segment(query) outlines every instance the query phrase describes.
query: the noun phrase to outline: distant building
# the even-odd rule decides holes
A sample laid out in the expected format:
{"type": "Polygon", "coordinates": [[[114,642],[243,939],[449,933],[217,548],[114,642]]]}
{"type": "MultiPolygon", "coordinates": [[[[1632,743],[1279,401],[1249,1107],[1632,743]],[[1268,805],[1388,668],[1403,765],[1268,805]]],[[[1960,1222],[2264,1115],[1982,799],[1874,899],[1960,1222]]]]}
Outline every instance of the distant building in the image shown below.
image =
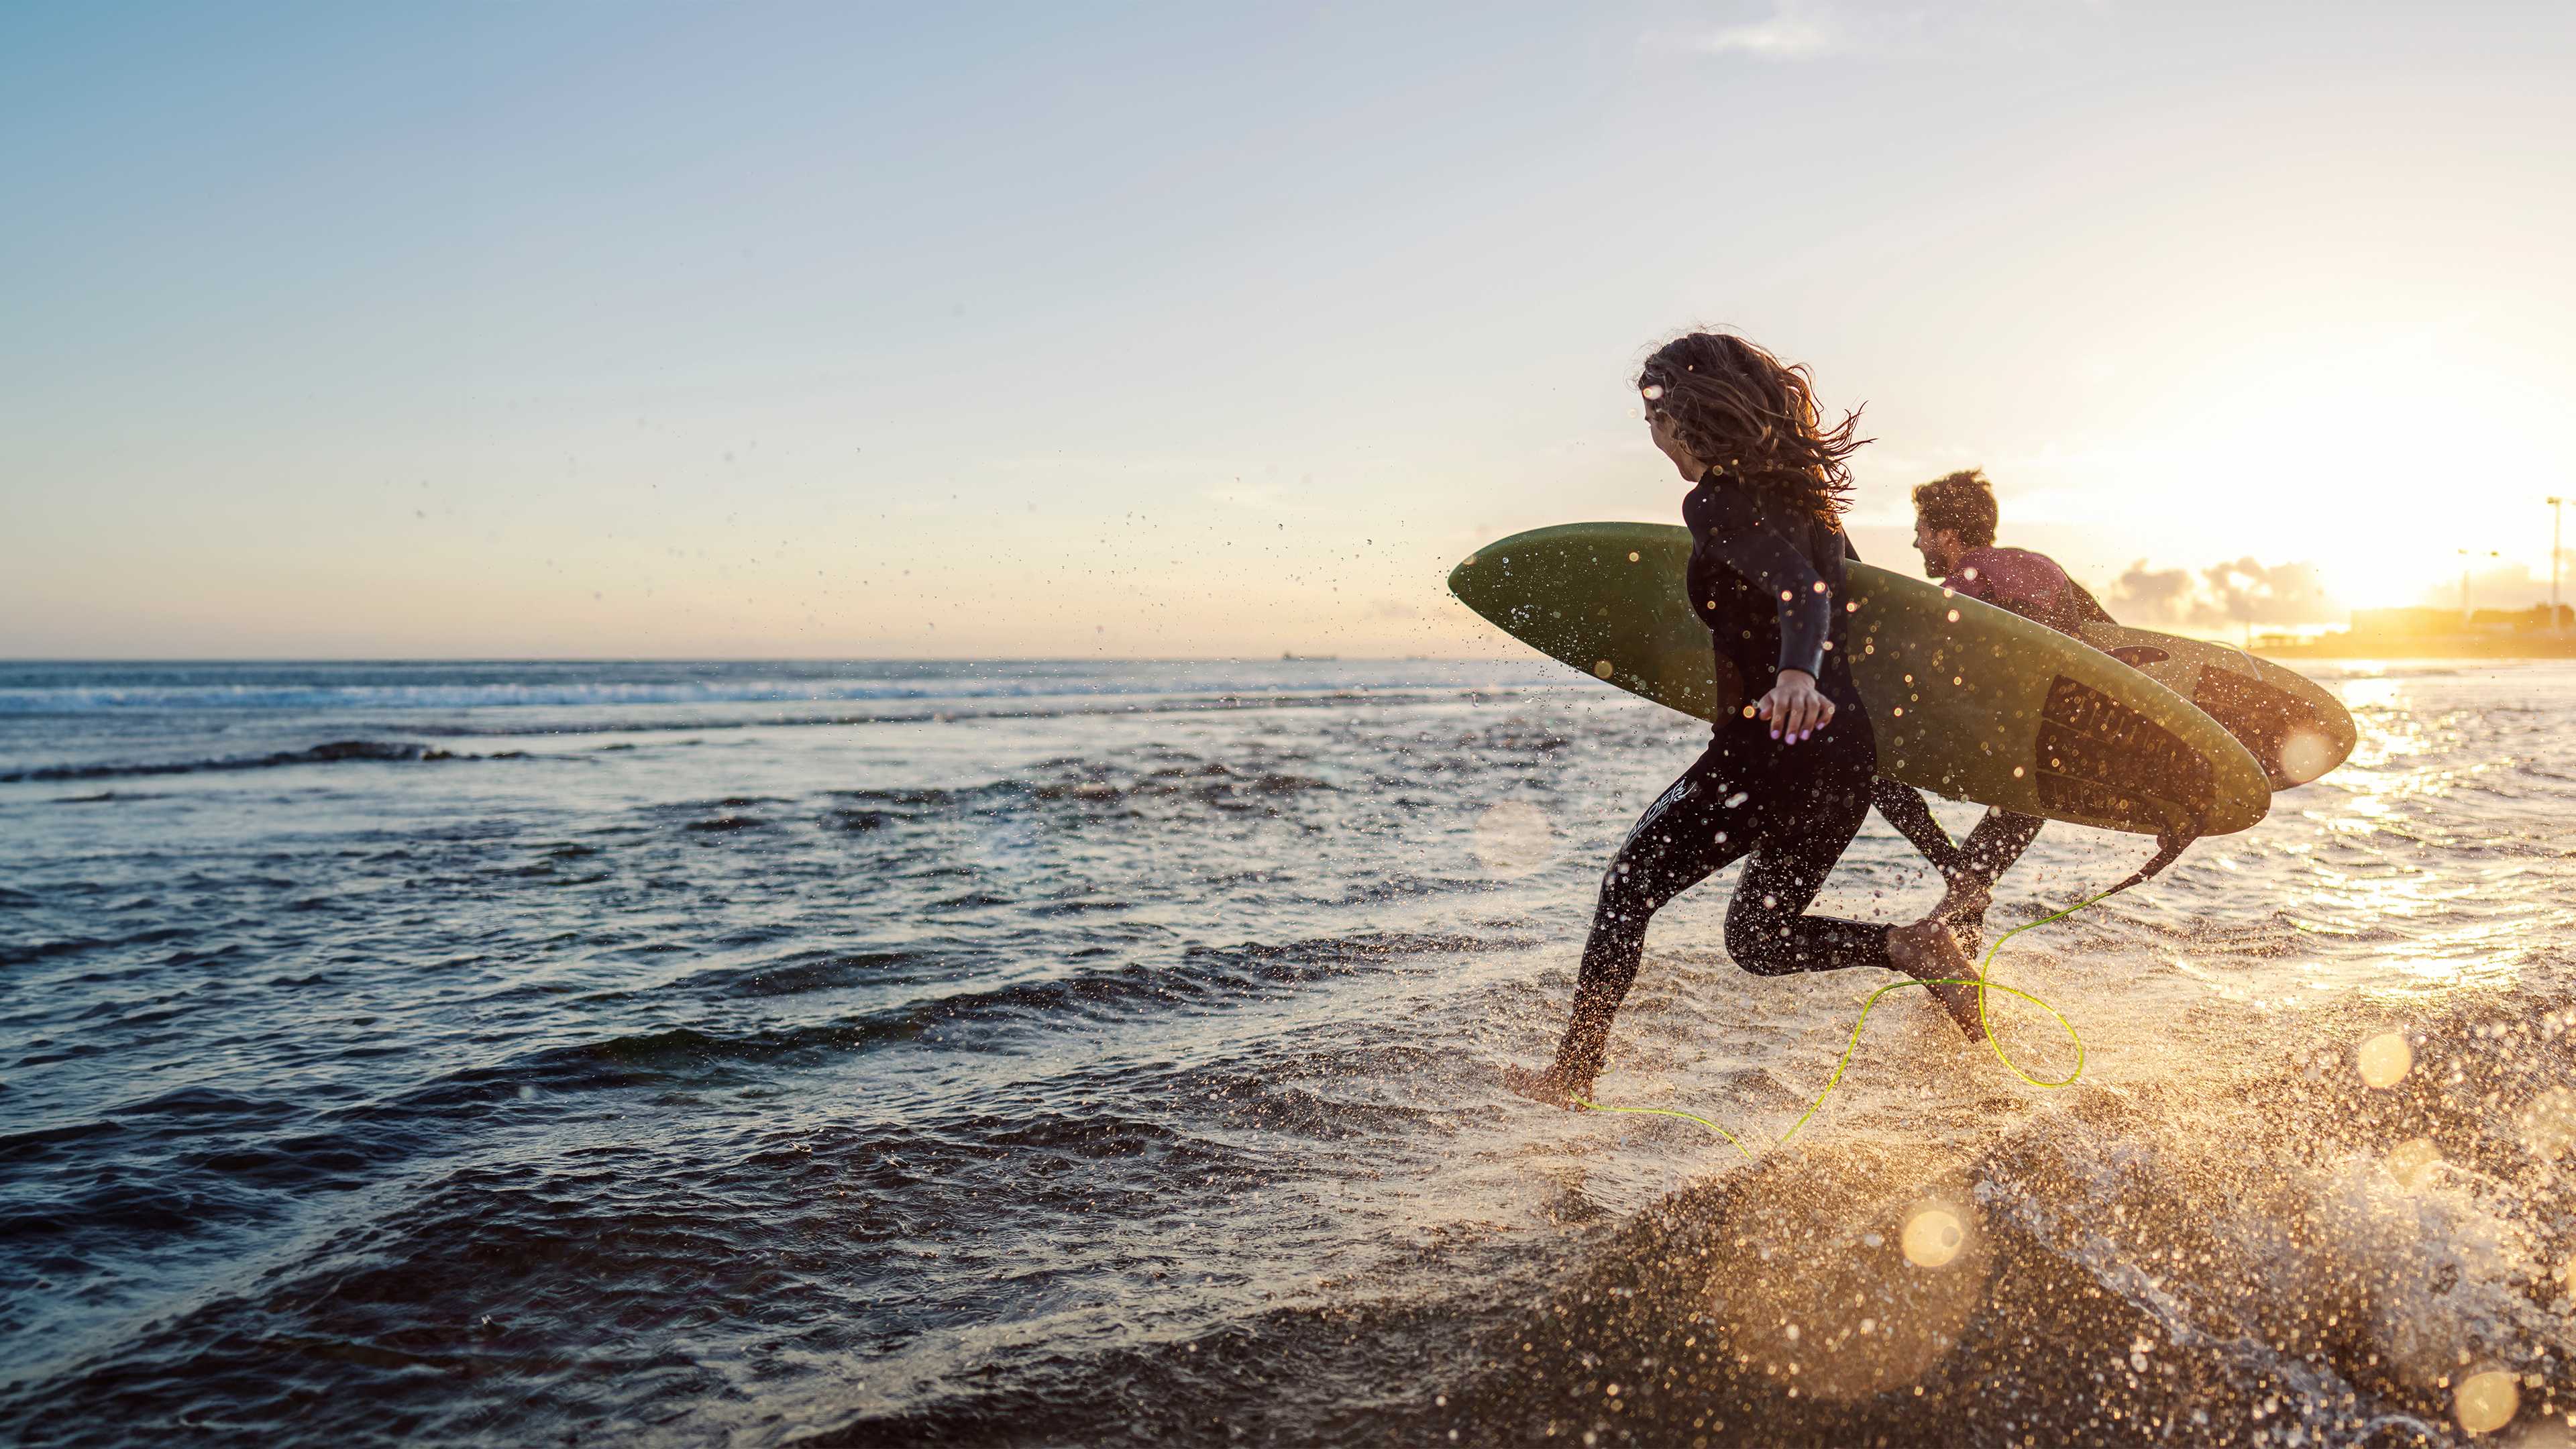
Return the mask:
{"type": "Polygon", "coordinates": [[[2356,637],[2405,637],[2456,632],[2461,626],[2461,616],[2457,610],[2415,607],[2413,608],[2359,609],[2353,610],[2351,634],[2356,637]]]}
{"type": "MultiPolygon", "coordinates": [[[[2470,615],[2468,622],[2472,629],[2543,629],[2551,627],[2548,605],[2540,604],[2524,610],[2504,610],[2478,609],[2470,615]]],[[[2576,613],[2576,608],[2562,603],[2558,607],[2559,627],[2564,627],[2576,613]]]]}
{"type": "MultiPolygon", "coordinates": [[[[2458,634],[2465,630],[2479,633],[2550,629],[2552,625],[2550,610],[2545,603],[2522,610],[2479,609],[2465,618],[2455,609],[2414,607],[2354,611],[2350,633],[2353,638],[2403,638],[2458,634]]],[[[2556,611],[2560,628],[2576,621],[2576,606],[2561,604],[2556,611]]]]}

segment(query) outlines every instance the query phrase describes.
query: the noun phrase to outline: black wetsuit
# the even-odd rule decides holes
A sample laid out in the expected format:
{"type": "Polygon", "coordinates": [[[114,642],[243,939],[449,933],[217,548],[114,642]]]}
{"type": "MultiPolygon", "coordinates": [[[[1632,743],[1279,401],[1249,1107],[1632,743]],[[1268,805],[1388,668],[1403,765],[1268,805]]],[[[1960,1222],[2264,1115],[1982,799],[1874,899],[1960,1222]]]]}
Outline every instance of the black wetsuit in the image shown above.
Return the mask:
{"type": "Polygon", "coordinates": [[[1771,724],[1740,711],[1716,721],[1708,750],[1647,808],[1619,847],[1602,883],[1559,1066],[1587,1082],[1599,1070],[1612,1016],[1635,978],[1650,917],[1666,901],[1741,857],[1751,856],[1728,907],[1726,948],[1740,968],[1763,975],[1889,964],[1885,926],[1804,914],[1867,815],[1876,767],[1874,736],[1847,663],[1844,562],[1854,555],[1844,534],[1776,489],[1732,476],[1709,475],[1683,501],[1694,545],[1687,573],[1692,605],[1711,629],[1716,656],[1759,694],[1781,669],[1804,670],[1836,708],[1831,723],[1796,745],[1770,738],[1771,724]]]}

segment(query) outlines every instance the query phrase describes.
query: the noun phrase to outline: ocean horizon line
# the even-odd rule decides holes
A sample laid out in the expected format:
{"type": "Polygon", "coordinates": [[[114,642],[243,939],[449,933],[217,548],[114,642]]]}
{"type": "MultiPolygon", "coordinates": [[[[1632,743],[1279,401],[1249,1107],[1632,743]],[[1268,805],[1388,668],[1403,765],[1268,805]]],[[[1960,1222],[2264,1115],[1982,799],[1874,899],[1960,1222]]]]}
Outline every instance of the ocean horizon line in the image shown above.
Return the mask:
{"type": "Polygon", "coordinates": [[[1444,663],[1511,662],[1507,655],[1443,654],[1293,654],[1245,653],[1198,655],[998,655],[906,656],[824,654],[662,655],[249,655],[231,656],[139,655],[0,655],[0,668],[20,666],[132,666],[415,665],[812,664],[1111,664],[1188,663],[1211,664],[1344,662],[1363,663],[1433,662],[1444,663]]]}

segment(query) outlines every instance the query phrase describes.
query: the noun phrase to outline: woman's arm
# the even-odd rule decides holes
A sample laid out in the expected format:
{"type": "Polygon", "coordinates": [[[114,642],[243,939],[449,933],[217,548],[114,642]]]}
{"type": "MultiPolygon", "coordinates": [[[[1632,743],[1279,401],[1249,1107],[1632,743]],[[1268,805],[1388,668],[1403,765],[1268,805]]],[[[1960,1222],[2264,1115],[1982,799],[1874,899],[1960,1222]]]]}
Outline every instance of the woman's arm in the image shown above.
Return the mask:
{"type": "Polygon", "coordinates": [[[1754,706],[1754,713],[1771,724],[1771,736],[1794,744],[1831,722],[1836,706],[1815,687],[1829,637],[1833,603],[1828,587],[1805,554],[1764,523],[1757,508],[1738,489],[1712,489],[1704,539],[1711,555],[1770,596],[1777,615],[1781,639],[1775,683],[1754,706]]]}
{"type": "Polygon", "coordinates": [[[1821,673],[1824,649],[1829,635],[1833,603],[1825,583],[1806,556],[1779,533],[1766,526],[1752,503],[1737,488],[1715,488],[1705,541],[1713,556],[1769,594],[1776,610],[1782,634],[1777,669],[1802,673],[1811,680],[1821,673]]]}

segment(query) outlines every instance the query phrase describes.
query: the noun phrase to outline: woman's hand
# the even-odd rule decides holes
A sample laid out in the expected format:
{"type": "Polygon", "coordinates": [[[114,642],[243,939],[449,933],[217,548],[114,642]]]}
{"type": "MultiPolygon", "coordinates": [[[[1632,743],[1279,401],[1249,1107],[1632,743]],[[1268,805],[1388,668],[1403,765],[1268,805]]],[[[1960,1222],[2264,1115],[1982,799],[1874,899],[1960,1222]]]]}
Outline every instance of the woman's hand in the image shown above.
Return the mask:
{"type": "Polygon", "coordinates": [[[1835,712],[1834,704],[1817,690],[1815,676],[1799,670],[1781,670],[1774,686],[1755,706],[1756,714],[1770,723],[1772,737],[1794,745],[1829,724],[1835,712]]]}

